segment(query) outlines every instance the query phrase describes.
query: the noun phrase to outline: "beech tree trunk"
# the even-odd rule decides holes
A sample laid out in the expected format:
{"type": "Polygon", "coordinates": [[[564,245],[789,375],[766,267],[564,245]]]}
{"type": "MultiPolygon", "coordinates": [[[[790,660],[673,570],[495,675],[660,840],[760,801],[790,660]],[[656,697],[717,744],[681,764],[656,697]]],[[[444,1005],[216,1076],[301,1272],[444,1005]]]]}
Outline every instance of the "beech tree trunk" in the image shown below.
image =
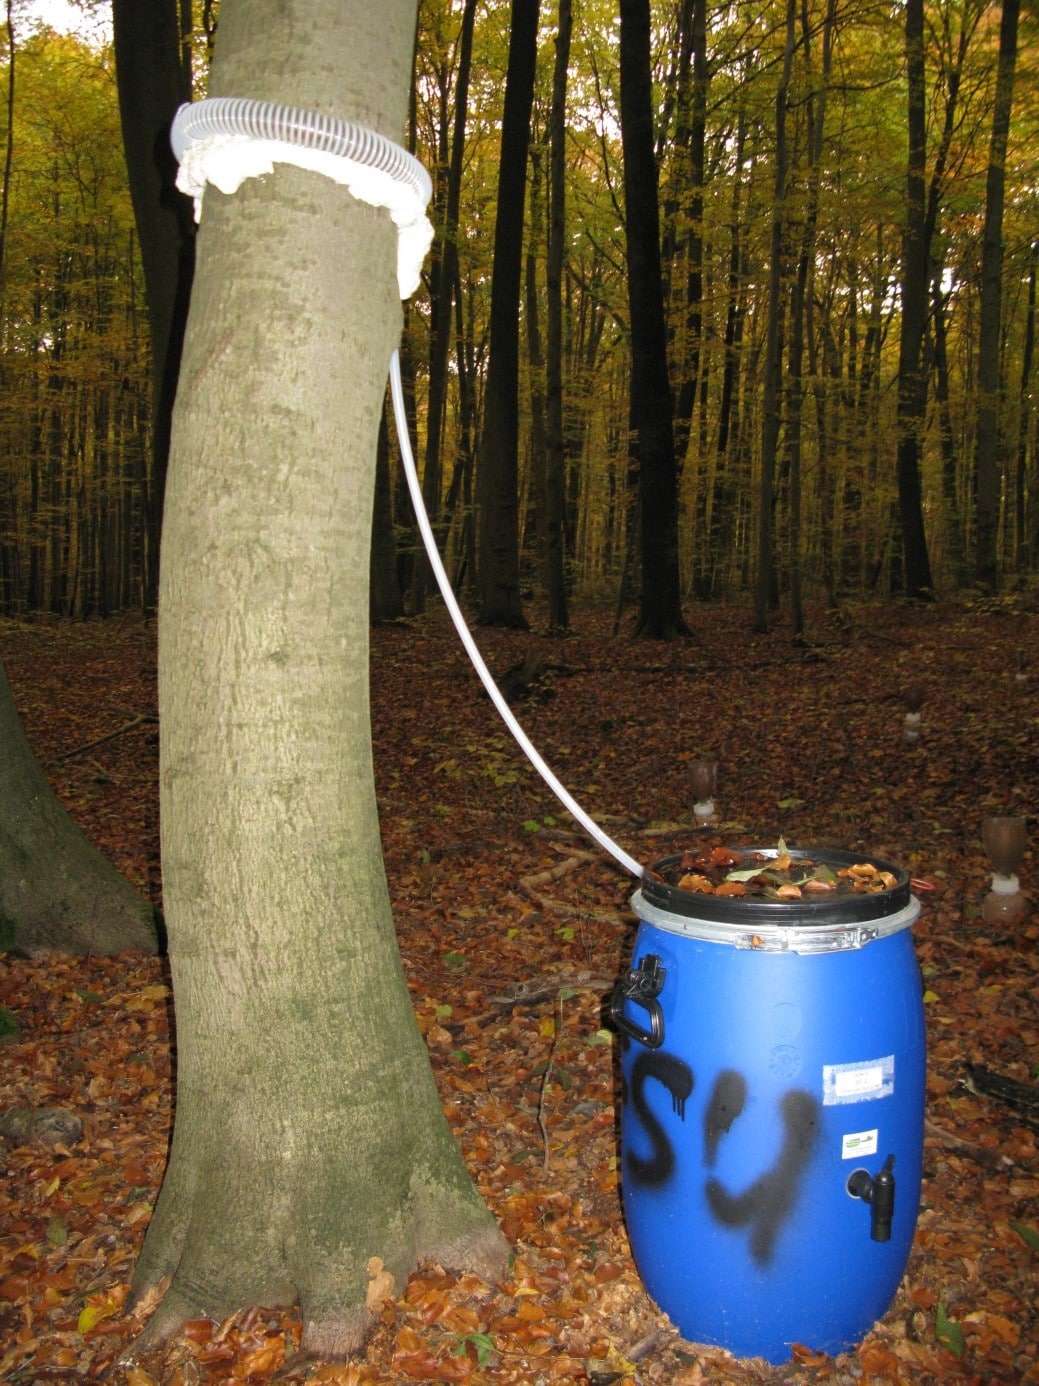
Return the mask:
{"type": "MultiPolygon", "coordinates": [[[[199,1314],[218,1318],[245,1305],[300,1303],[304,1349],[327,1360],[361,1347],[379,1304],[368,1292],[381,1262],[398,1293],[417,1262],[429,1258],[494,1279],[506,1266],[507,1245],[473,1186],[443,1113],[400,963],[381,853],[372,768],[368,676],[368,581],[374,466],[387,363],[400,331],[395,230],[388,216],[315,173],[283,165],[230,196],[207,191],[174,425],[160,584],[161,801],[163,862],[178,1043],[177,1110],[169,1167],[137,1268],[135,1296],[163,1295],[140,1344],[158,1345],[199,1314]]],[[[265,0],[223,0],[212,93],[262,98],[362,121],[397,139],[404,128],[416,0],[281,0],[275,25],[265,0]]]]}
{"type": "Polygon", "coordinates": [[[563,275],[566,258],[566,93],[572,29],[572,9],[570,0],[559,0],[550,130],[549,218],[546,265],[547,318],[546,411],[547,445],[545,488],[545,549],[550,629],[563,632],[569,628],[564,551],[566,458],[563,383],[564,328],[563,321],[563,275]]]}
{"type": "Polygon", "coordinates": [[[642,565],[640,609],[636,634],[641,637],[669,639],[688,632],[681,610],[678,540],[678,489],[661,272],[658,179],[653,143],[653,113],[650,56],[650,0],[620,0],[620,106],[624,168],[625,212],[632,367],[630,415],[638,462],[639,526],[642,565]]]}
{"type": "Polygon", "coordinates": [[[934,596],[924,523],[921,470],[923,431],[927,390],[922,352],[925,327],[928,274],[928,244],[925,192],[926,138],[926,89],[924,63],[924,0],[907,0],[905,14],[907,70],[909,147],[907,173],[906,220],[903,247],[897,417],[897,478],[902,537],[903,572],[902,581],[906,597],[929,600],[934,596]]]}
{"type": "Polygon", "coordinates": [[[191,69],[184,35],[190,34],[191,16],[189,0],[112,0],[113,32],[123,142],[146,287],[151,348],[152,404],[152,467],[143,489],[145,532],[143,609],[152,613],[157,595],[159,550],[173,403],[193,272],[194,232],[191,200],[175,189],[176,168],[168,133],[177,108],[191,97],[191,69]]]}
{"type": "Polygon", "coordinates": [[[982,273],[978,346],[978,387],[979,401],[976,440],[976,535],[975,576],[982,589],[992,594],[998,590],[1000,568],[998,543],[1003,475],[1002,431],[1000,427],[1002,354],[1000,341],[1002,316],[1003,220],[1005,196],[1005,167],[1016,61],[1019,0],[1003,0],[1000,33],[999,59],[986,186],[985,214],[982,247],[982,273]]]}
{"type": "Polygon", "coordinates": [[[519,591],[518,432],[519,311],[530,122],[537,57],[537,31],[540,0],[512,0],[509,55],[504,102],[490,310],[490,342],[483,422],[477,468],[476,489],[479,512],[478,580],[480,596],[479,620],[481,624],[526,629],[519,591]]]}
{"type": "Polygon", "coordinates": [[[785,306],[783,295],[783,251],[785,207],[789,157],[786,127],[791,75],[795,42],[795,0],[786,0],[786,36],[782,74],[775,101],[775,171],[771,223],[762,419],[761,468],[759,481],[757,567],[753,629],[757,633],[767,633],[772,592],[775,585],[774,553],[775,472],[780,434],[782,355],[782,330],[785,306]]]}
{"type": "Polygon", "coordinates": [[[3,787],[0,793],[0,951],[16,947],[34,956],[54,952],[105,955],[131,950],[158,951],[154,909],[97,850],[72,821],[56,797],[23,732],[4,669],[0,663],[0,764],[3,768],[3,787]]]}

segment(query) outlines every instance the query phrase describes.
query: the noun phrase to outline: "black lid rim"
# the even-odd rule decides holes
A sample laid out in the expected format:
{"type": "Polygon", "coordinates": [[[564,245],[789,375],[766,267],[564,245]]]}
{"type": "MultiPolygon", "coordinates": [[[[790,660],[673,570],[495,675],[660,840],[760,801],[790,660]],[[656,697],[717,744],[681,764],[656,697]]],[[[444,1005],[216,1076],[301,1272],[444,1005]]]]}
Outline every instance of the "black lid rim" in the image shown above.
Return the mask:
{"type": "MultiPolygon", "coordinates": [[[[788,848],[788,855],[796,861],[807,860],[838,869],[857,864],[869,864],[896,877],[896,885],[874,893],[859,893],[815,899],[781,900],[710,895],[683,890],[648,872],[643,875],[641,890],[646,901],[658,908],[680,916],[753,927],[755,921],[762,926],[800,926],[866,922],[896,913],[911,903],[910,882],[907,871],[883,858],[840,850],[788,848]]],[[[749,846],[730,849],[741,856],[759,855],[772,859],[779,855],[777,848],[749,846]]],[[[662,874],[681,861],[683,853],[662,859],[654,864],[653,872],[662,874]]]]}

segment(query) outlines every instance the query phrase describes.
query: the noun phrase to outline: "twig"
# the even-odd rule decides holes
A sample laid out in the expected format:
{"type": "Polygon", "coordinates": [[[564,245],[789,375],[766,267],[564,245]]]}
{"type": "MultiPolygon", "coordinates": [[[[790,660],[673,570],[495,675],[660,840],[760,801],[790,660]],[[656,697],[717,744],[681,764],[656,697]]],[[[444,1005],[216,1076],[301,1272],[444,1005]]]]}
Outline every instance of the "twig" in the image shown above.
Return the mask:
{"type": "Polygon", "coordinates": [[[580,906],[571,905],[552,898],[530,892],[529,896],[547,915],[559,914],[580,919],[588,923],[596,923],[623,928],[627,928],[635,917],[626,918],[620,913],[606,913],[594,912],[580,906]]]}
{"type": "Polygon", "coordinates": [[[945,1130],[930,1119],[925,1118],[925,1129],[944,1148],[959,1151],[984,1167],[1005,1169],[1013,1166],[1013,1161],[993,1150],[955,1135],[945,1130]]]}
{"type": "Polygon", "coordinates": [[[529,895],[542,886],[549,884],[570,873],[589,862],[598,860],[598,854],[590,851],[582,851],[576,853],[557,865],[544,871],[520,878],[518,883],[520,890],[529,895]]]}
{"type": "Polygon", "coordinates": [[[114,730],[59,755],[48,763],[53,766],[86,752],[141,725],[157,723],[158,719],[154,714],[139,714],[129,722],[114,730]]]}

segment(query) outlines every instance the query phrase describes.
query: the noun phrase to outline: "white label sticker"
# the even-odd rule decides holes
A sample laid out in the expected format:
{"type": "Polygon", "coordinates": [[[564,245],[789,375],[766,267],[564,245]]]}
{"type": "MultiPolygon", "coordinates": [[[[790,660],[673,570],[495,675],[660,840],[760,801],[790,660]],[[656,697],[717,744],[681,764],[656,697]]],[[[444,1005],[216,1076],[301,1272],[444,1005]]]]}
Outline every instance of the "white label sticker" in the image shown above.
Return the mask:
{"type": "Polygon", "coordinates": [[[846,1134],[842,1137],[842,1156],[844,1160],[875,1155],[878,1149],[878,1129],[846,1134]]]}
{"type": "Polygon", "coordinates": [[[894,1090],[894,1054],[879,1059],[850,1064],[826,1065],[823,1069],[823,1102],[826,1106],[850,1104],[890,1096],[894,1090]]]}

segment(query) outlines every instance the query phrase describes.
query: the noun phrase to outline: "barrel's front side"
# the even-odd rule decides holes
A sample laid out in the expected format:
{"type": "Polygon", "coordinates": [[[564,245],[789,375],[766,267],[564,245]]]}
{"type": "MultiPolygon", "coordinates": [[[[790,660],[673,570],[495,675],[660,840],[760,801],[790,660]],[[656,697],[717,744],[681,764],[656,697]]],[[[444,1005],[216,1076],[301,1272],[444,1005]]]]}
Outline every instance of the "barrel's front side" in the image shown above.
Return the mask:
{"type": "MultiPolygon", "coordinates": [[[[663,1034],[622,1040],[621,1156],[624,1209],[635,1263],[650,1295],[689,1340],[724,1346],[735,1354],[785,1362],[795,1342],[831,1354],[854,1346],[887,1310],[906,1266],[919,1208],[924,1117],[925,1043],[920,976],[908,928],[850,950],[810,955],[739,948],[697,939],[643,921],[636,937],[633,970],[656,956],[663,979],[656,1002],[663,1034]],[[894,1176],[894,1207],[887,1221],[888,1187],[871,1202],[851,1192],[882,1174],[882,1186],[894,1176]]],[[[644,1003],[624,1003],[636,1031],[647,1028],[644,1003]]]]}

